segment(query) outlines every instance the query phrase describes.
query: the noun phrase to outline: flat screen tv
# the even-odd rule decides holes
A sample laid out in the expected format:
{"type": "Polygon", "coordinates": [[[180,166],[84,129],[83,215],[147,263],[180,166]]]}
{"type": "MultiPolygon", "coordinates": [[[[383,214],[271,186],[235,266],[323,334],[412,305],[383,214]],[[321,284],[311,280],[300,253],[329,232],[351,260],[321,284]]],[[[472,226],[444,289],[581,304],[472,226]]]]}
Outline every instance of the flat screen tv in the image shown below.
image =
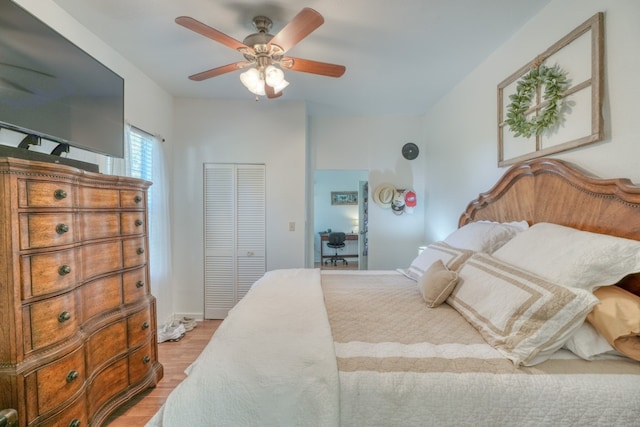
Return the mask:
{"type": "Polygon", "coordinates": [[[114,157],[122,158],[124,154],[124,79],[11,0],[0,0],[0,126],[21,132],[34,139],[42,138],[58,143],[114,157]]]}

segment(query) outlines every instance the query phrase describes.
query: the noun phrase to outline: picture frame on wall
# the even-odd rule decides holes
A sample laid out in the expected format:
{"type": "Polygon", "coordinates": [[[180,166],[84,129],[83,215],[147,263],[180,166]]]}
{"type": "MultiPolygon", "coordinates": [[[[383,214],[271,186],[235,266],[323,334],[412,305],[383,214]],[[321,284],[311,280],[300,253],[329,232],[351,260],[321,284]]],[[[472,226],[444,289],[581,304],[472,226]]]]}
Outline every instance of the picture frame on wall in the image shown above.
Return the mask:
{"type": "MultiPolygon", "coordinates": [[[[561,152],[601,141],[604,137],[603,101],[604,95],[604,12],[598,12],[586,21],[503,81],[498,86],[498,166],[503,167],[527,160],[561,152]],[[529,137],[519,136],[505,122],[511,102],[510,98],[515,92],[520,79],[539,65],[550,67],[558,66],[567,77],[570,86],[562,93],[561,116],[560,121],[550,128],[529,137]]],[[[544,108],[548,105],[543,88],[538,86],[532,100],[532,105],[525,113],[529,121],[541,114],[544,108]]]]}
{"type": "Polygon", "coordinates": [[[358,205],[358,191],[331,191],[331,205],[358,205]]]}

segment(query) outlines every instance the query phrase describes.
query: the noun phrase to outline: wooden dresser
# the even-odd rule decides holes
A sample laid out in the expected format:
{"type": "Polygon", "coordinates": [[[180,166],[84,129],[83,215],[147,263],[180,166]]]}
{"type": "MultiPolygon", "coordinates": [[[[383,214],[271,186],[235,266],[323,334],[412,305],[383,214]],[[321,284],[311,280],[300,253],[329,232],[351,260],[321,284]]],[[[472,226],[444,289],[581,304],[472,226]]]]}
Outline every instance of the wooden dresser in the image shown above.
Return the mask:
{"type": "Polygon", "coordinates": [[[91,173],[67,166],[9,158],[0,158],[0,333],[0,408],[17,408],[20,426],[100,426],[114,409],[144,389],[155,386],[162,376],[162,367],[157,360],[155,299],[150,293],[148,261],[147,192],[150,183],[142,180],[91,173]]]}

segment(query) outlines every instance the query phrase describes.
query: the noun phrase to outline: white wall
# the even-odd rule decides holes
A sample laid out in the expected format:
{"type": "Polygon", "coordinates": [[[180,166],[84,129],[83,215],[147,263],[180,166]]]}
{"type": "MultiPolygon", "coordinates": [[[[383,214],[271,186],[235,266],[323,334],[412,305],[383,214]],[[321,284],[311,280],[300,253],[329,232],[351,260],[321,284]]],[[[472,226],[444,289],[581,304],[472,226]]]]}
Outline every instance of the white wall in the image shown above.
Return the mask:
{"type": "MultiPolygon", "coordinates": [[[[166,151],[170,156],[173,118],[173,98],[121,55],[107,45],[50,0],[16,0],[16,2],[81,48],[124,78],[125,82],[125,120],[130,123],[148,132],[165,137],[166,141],[164,145],[166,151]]],[[[171,277],[152,277],[151,290],[157,298],[157,314],[160,322],[169,317],[173,310],[171,299],[171,277]]],[[[72,148],[69,157],[98,164],[101,156],[72,148]]],[[[18,134],[12,134],[3,130],[0,134],[0,143],[17,144],[22,137],[18,134]]],[[[167,162],[167,170],[171,175],[171,163],[167,162]]]]}
{"type": "Polygon", "coordinates": [[[173,162],[174,172],[173,190],[174,198],[173,234],[174,250],[173,268],[174,276],[173,299],[174,311],[183,314],[202,315],[203,309],[203,163],[260,163],[266,165],[267,252],[267,270],[305,266],[306,146],[306,108],[301,102],[238,100],[214,100],[178,98],[175,102],[175,134],[180,136],[174,142],[173,162]],[[296,231],[289,231],[289,222],[296,222],[296,231]]]}
{"type": "Polygon", "coordinates": [[[640,121],[637,117],[637,103],[640,98],[640,85],[637,78],[640,67],[640,25],[640,3],[636,0],[554,0],[515,35],[492,55],[425,115],[423,134],[428,136],[425,152],[427,195],[425,240],[430,241],[439,240],[455,229],[459,217],[469,201],[488,189],[506,169],[497,167],[497,84],[600,10],[605,12],[605,103],[604,112],[606,136],[602,142],[553,156],[572,162],[598,176],[607,178],[626,177],[640,184],[640,121]]]}
{"type": "MultiPolygon", "coordinates": [[[[311,153],[311,170],[337,169],[342,170],[369,170],[370,196],[380,183],[391,183],[397,188],[413,188],[417,195],[418,203],[413,214],[394,215],[390,209],[382,209],[370,199],[369,222],[369,249],[368,266],[370,270],[391,269],[408,266],[417,253],[417,247],[424,243],[425,169],[425,139],[421,117],[386,117],[311,117],[309,125],[309,137],[311,153]],[[410,161],[403,158],[400,150],[406,142],[414,142],[422,152],[417,159],[410,161]]],[[[313,236],[309,236],[308,244],[313,245],[313,236]]]]}

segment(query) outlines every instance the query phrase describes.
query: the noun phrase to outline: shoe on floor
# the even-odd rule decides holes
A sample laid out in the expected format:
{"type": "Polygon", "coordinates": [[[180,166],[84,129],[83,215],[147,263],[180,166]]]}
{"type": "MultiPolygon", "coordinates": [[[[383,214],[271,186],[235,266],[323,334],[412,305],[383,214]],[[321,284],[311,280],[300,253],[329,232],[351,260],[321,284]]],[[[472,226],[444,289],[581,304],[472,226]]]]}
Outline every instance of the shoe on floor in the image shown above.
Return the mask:
{"type": "Polygon", "coordinates": [[[197,323],[195,319],[190,317],[184,317],[178,322],[183,325],[186,331],[188,332],[194,329],[197,325],[197,323]]]}
{"type": "Polygon", "coordinates": [[[167,341],[179,341],[184,335],[186,331],[184,325],[178,322],[173,322],[164,325],[158,332],[158,342],[161,343],[167,341]]]}

